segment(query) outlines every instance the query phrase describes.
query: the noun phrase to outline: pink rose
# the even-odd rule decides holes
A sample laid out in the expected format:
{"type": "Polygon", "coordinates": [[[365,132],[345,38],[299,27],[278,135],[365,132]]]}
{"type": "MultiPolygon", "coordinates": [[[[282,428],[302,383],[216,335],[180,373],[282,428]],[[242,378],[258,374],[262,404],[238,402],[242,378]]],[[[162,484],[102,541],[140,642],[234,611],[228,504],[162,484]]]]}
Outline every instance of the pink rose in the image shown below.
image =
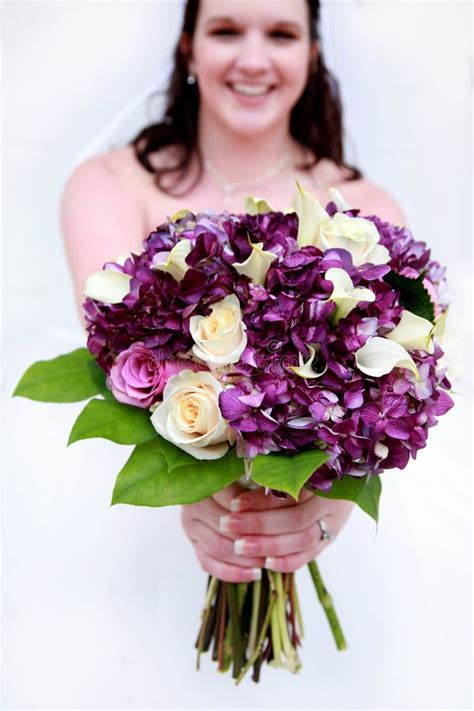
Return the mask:
{"type": "Polygon", "coordinates": [[[198,366],[190,361],[183,360],[179,361],[164,361],[157,359],[153,351],[145,347],[142,342],[136,342],[126,350],[119,354],[109,374],[108,384],[117,400],[124,403],[140,407],[147,408],[156,401],[163,390],[169,378],[178,373],[184,368],[197,370],[198,366]]]}

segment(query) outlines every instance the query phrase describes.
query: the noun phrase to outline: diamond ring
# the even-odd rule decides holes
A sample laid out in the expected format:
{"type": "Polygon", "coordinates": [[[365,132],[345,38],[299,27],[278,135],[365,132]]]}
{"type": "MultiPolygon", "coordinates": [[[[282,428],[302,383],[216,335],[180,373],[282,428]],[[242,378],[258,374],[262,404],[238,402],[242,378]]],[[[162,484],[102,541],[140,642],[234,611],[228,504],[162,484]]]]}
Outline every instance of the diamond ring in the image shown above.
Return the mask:
{"type": "Polygon", "coordinates": [[[330,532],[324,519],[321,519],[317,522],[320,528],[321,532],[321,541],[328,541],[332,540],[332,535],[330,532]]]}

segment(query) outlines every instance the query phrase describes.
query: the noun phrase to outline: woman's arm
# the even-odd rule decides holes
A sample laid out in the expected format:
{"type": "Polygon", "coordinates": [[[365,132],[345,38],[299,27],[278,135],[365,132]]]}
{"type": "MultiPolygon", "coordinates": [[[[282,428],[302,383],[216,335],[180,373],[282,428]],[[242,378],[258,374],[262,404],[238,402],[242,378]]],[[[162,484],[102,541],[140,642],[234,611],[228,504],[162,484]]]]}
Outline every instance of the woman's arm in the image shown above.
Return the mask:
{"type": "Polygon", "coordinates": [[[112,260],[119,254],[141,249],[142,240],[146,237],[145,221],[140,205],[121,177],[108,166],[101,156],[83,162],[77,167],[67,181],[61,198],[60,209],[60,222],[68,259],[74,282],[77,303],[79,308],[83,300],[83,288],[85,280],[90,273],[101,269],[104,263],[112,260]]]}

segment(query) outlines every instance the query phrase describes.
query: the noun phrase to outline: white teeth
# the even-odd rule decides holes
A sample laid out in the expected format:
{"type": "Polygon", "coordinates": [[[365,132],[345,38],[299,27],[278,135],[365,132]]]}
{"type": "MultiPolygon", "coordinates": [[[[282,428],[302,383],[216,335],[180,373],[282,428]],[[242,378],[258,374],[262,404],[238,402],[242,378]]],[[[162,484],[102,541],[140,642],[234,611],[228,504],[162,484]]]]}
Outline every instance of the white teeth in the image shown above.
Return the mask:
{"type": "Polygon", "coordinates": [[[243,84],[239,84],[237,83],[232,85],[233,90],[239,93],[250,96],[257,96],[262,95],[266,93],[270,90],[270,87],[262,85],[258,86],[254,86],[243,84]]]}

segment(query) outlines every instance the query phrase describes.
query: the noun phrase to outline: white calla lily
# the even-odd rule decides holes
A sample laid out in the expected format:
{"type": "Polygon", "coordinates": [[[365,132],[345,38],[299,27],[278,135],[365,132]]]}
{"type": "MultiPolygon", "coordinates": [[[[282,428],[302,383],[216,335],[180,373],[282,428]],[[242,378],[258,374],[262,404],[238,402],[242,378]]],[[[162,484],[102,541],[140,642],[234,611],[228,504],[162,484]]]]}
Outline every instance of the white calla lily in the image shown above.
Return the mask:
{"type": "Polygon", "coordinates": [[[374,453],[378,458],[382,459],[386,459],[389,453],[389,448],[384,444],[380,442],[377,442],[374,447],[374,453]]]}
{"type": "Polygon", "coordinates": [[[323,371],[319,373],[315,372],[312,368],[312,364],[316,354],[315,348],[308,344],[308,348],[310,352],[310,358],[305,362],[303,357],[301,353],[298,353],[299,362],[299,366],[289,366],[288,369],[293,371],[297,375],[303,378],[308,379],[312,379],[321,377],[325,373],[327,369],[327,364],[323,371]]]}
{"type": "Polygon", "coordinates": [[[405,348],[409,350],[419,349],[427,352],[432,353],[434,349],[432,338],[434,330],[434,326],[430,321],[419,316],[407,310],[403,310],[399,324],[389,333],[385,337],[400,344],[405,348]]]}
{"type": "Polygon", "coordinates": [[[179,210],[172,215],[170,219],[171,222],[175,222],[182,219],[188,215],[188,214],[192,214],[190,210],[184,208],[180,210],[179,210]]]}
{"type": "Polygon", "coordinates": [[[274,210],[266,200],[262,198],[252,197],[254,196],[248,196],[244,201],[244,212],[251,215],[264,214],[269,212],[273,212],[274,210]]]}
{"type": "Polygon", "coordinates": [[[390,373],[396,367],[408,369],[414,373],[418,380],[418,371],[415,363],[404,347],[394,341],[379,336],[375,336],[367,341],[365,345],[355,352],[356,365],[361,371],[370,376],[377,377],[390,373]]]}
{"type": "Polygon", "coordinates": [[[274,253],[263,249],[263,243],[251,244],[252,251],[248,258],[243,263],[234,263],[233,266],[237,272],[250,278],[254,284],[264,285],[267,273],[272,263],[278,257],[274,253]]]}
{"type": "Polygon", "coordinates": [[[333,282],[334,288],[329,300],[333,301],[338,305],[331,319],[337,324],[341,318],[345,318],[360,301],[371,302],[375,301],[375,294],[369,289],[362,287],[354,287],[353,283],[349,275],[345,270],[338,268],[329,268],[325,274],[325,279],[333,282]]]}
{"type": "Polygon", "coordinates": [[[192,245],[190,239],[182,239],[173,247],[169,253],[158,253],[154,258],[152,266],[152,269],[159,270],[169,273],[177,282],[181,281],[189,268],[189,267],[186,263],[186,258],[192,249],[192,245]],[[165,258],[163,262],[155,261],[157,258],[160,259],[165,258]]]}
{"type": "Polygon", "coordinates": [[[337,209],[340,213],[352,209],[350,205],[347,203],[338,189],[331,186],[328,191],[330,193],[332,201],[336,204],[337,209]]]}
{"type": "Polygon", "coordinates": [[[446,311],[439,313],[435,318],[435,325],[433,334],[436,339],[442,342],[445,334],[446,328],[446,322],[449,309],[447,307],[446,311]]]}
{"type": "Polygon", "coordinates": [[[297,242],[299,248],[310,245],[320,246],[320,235],[321,225],[331,222],[330,217],[317,198],[317,197],[304,190],[297,180],[298,192],[292,200],[292,205],[299,219],[297,242]]]}
{"type": "Polygon", "coordinates": [[[127,253],[121,253],[117,254],[113,262],[123,267],[125,263],[132,255],[131,251],[127,253]]]}
{"type": "Polygon", "coordinates": [[[108,269],[99,272],[95,272],[87,277],[84,288],[84,296],[108,304],[121,303],[130,290],[130,284],[131,276],[115,270],[108,269]]]}

